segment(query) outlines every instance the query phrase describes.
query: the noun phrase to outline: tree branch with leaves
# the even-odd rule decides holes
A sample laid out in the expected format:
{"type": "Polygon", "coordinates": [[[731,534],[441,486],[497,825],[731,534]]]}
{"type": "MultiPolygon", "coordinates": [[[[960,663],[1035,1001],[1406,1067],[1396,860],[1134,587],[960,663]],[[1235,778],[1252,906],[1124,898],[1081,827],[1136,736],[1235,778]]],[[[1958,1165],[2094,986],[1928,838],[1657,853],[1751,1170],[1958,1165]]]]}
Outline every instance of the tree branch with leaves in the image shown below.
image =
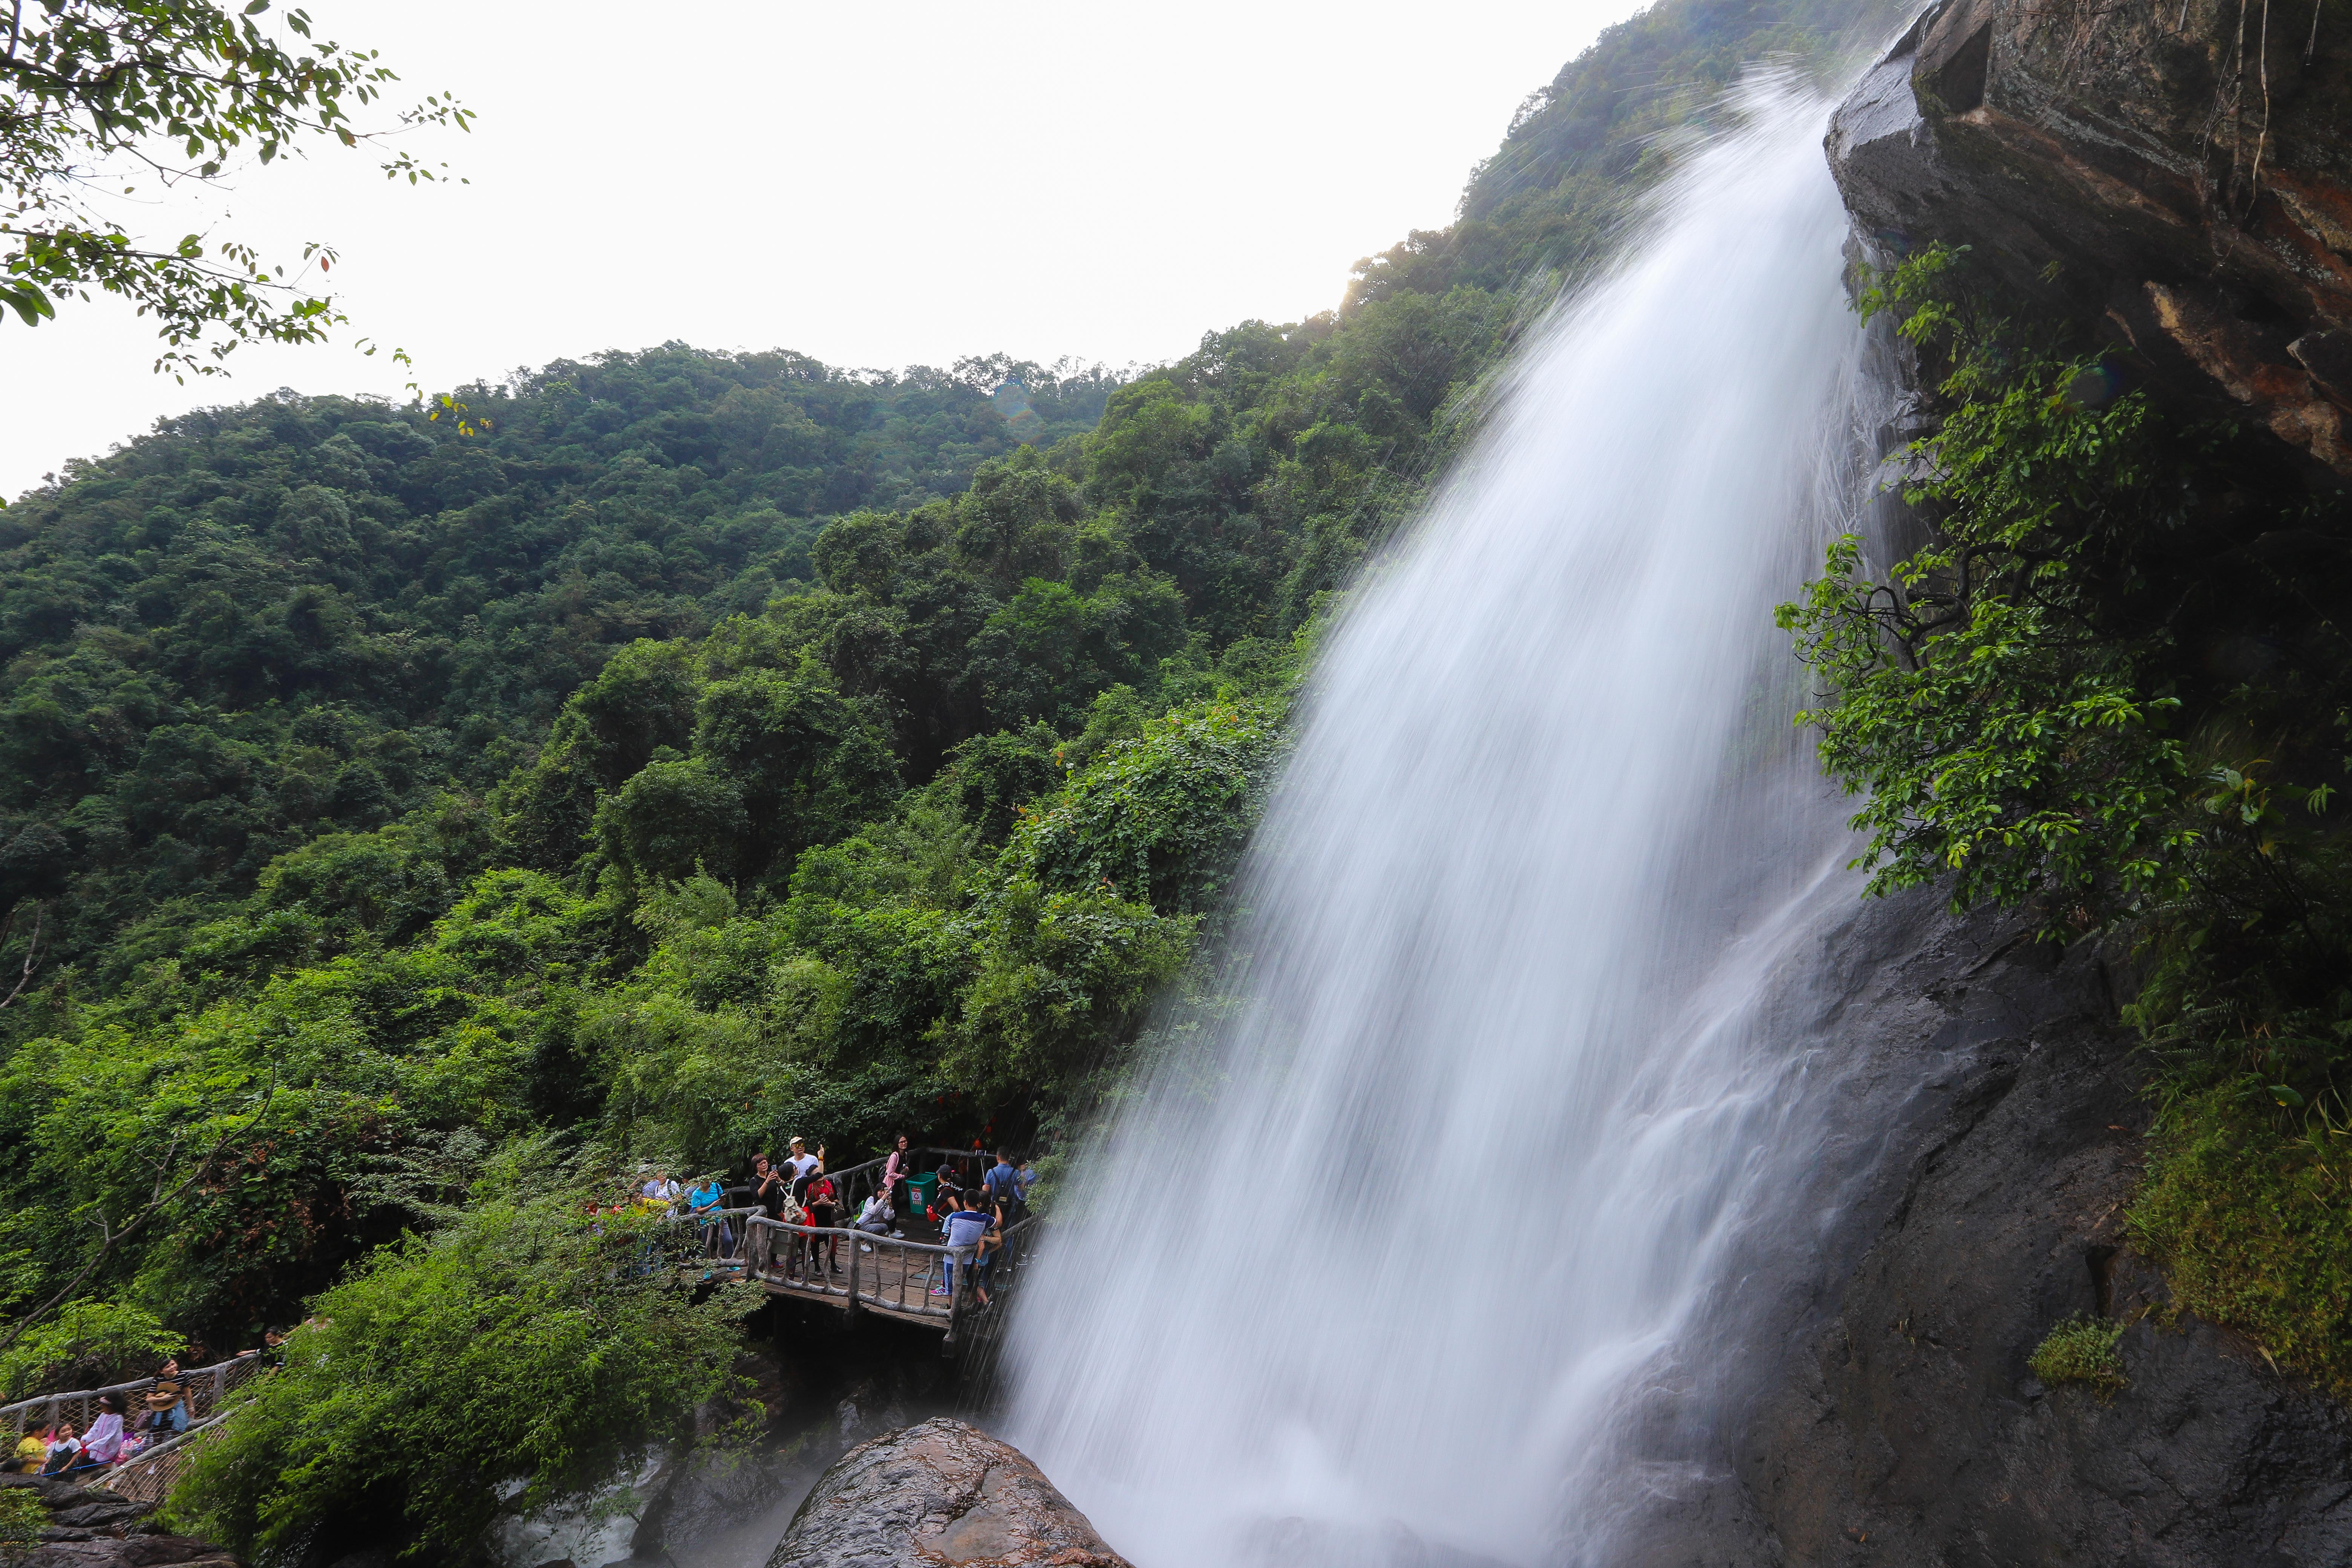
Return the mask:
{"type": "MultiPolygon", "coordinates": [[[[392,134],[427,125],[466,130],[473,114],[445,95],[431,95],[372,127],[360,121],[399,79],[373,52],[311,39],[310,18],[299,9],[284,14],[286,42],[262,29],[269,0],[232,10],[203,0],[10,0],[5,43],[0,51],[0,306],[29,327],[55,318],[58,301],[111,292],[156,320],[163,348],[154,368],[177,375],[220,373],[218,362],[245,342],[315,342],[346,320],[322,285],[338,256],[324,243],[307,243],[291,272],[247,242],[192,233],[167,243],[137,237],[107,213],[106,205],[143,188],[216,184],[247,157],[265,166],[323,137],[348,148],[381,147],[392,134]]],[[[394,149],[380,165],[387,177],[416,183],[446,177],[446,168],[394,149]]]]}

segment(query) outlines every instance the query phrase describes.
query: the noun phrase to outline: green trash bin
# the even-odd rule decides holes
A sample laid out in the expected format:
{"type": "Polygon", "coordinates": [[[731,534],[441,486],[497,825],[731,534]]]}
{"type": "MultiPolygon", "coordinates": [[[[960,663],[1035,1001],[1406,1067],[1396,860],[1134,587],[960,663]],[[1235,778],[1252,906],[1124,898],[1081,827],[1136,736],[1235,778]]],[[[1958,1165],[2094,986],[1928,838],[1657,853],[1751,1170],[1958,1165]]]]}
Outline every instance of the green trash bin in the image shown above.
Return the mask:
{"type": "Polygon", "coordinates": [[[908,1221],[922,1222],[934,1196],[938,1182],[937,1173],[928,1173],[908,1177],[907,1183],[909,1192],[909,1213],[900,1217],[902,1224],[908,1221]]]}

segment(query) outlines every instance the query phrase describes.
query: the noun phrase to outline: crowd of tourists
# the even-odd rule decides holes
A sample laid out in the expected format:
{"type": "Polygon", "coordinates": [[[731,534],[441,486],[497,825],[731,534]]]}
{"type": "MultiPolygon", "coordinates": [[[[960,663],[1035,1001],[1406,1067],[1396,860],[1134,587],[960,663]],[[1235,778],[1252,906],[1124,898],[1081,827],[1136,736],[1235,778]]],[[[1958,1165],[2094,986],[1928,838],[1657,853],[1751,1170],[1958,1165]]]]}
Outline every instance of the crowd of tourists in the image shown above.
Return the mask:
{"type": "MultiPolygon", "coordinates": [[[[732,1260],[743,1255],[750,1236],[736,1221],[757,1214],[793,1229],[768,1264],[790,1281],[827,1282],[844,1275],[844,1239],[863,1235],[907,1240],[908,1226],[926,1227],[949,1247],[971,1247],[975,1298],[985,1307],[991,1269],[1007,1230],[1024,1217],[1036,1175],[1031,1162],[1001,1149],[977,1181],[967,1184],[958,1167],[966,1156],[943,1157],[929,1173],[919,1173],[908,1136],[896,1138],[875,1190],[856,1206],[827,1170],[827,1150],[821,1142],[812,1152],[803,1138],[793,1137],[781,1162],[763,1151],[753,1154],[744,1184],[730,1187],[715,1173],[681,1186],[665,1168],[653,1168],[617,1212],[633,1203],[698,1226],[701,1253],[711,1260],[732,1260]]],[[[943,1261],[929,1291],[934,1296],[952,1295],[954,1259],[943,1261]]]]}
{"type": "MultiPolygon", "coordinates": [[[[83,1428],[74,1421],[49,1419],[27,1427],[0,1465],[0,1472],[84,1478],[133,1459],[152,1448],[186,1432],[191,1425],[190,1386],[175,1357],[163,1362],[143,1394],[120,1390],[100,1393],[96,1401],[98,1413],[83,1428]]],[[[281,1364],[285,1333],[274,1329],[265,1334],[265,1349],[243,1353],[266,1357],[265,1370],[281,1364]]]]}

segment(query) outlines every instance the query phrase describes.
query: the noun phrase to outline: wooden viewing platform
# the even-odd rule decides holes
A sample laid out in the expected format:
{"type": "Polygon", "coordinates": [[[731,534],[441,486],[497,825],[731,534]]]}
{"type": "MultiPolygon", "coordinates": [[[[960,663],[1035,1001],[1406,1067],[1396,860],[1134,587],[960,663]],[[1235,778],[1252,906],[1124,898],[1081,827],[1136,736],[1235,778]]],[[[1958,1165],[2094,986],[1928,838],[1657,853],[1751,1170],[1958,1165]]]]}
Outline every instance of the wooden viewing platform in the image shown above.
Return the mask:
{"type": "MultiPolygon", "coordinates": [[[[933,1228],[919,1216],[898,1216],[893,1226],[916,1234],[896,1238],[841,1226],[819,1227],[769,1219],[758,1207],[736,1207],[715,1213],[738,1230],[734,1257],[707,1259],[703,1271],[713,1276],[748,1279],[775,1297],[823,1303],[851,1314],[868,1312],[940,1331],[950,1354],[975,1339],[974,1328],[995,1321],[1040,1233],[1036,1216],[1025,1216],[1008,1227],[990,1263],[991,1309],[982,1309],[975,1291],[974,1247],[950,1248],[935,1239],[916,1239],[933,1228]],[[943,1276],[952,1273],[952,1293],[938,1290],[943,1276]]],[[[828,1173],[835,1187],[837,1213],[854,1216],[880,1184],[888,1156],[828,1173]]],[[[980,1169],[994,1158],[973,1152],[933,1148],[908,1152],[932,1170],[951,1161],[977,1185],[980,1169]]]]}

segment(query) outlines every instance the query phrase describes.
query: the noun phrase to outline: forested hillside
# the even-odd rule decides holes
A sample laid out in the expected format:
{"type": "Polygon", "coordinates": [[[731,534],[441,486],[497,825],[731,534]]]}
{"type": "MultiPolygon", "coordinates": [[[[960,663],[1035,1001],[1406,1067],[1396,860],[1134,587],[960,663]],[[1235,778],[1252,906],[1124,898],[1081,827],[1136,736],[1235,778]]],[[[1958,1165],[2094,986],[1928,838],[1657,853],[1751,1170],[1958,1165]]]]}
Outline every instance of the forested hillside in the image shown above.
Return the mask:
{"type": "MultiPolygon", "coordinates": [[[[784,583],[814,578],[808,550],[827,518],[865,506],[897,507],[963,489],[979,463],[1093,425],[1115,380],[1097,370],[1066,378],[998,360],[892,378],[849,375],[793,354],[717,355],[674,347],[551,366],[510,386],[462,388],[457,411],[283,396],[180,418],[0,512],[0,905],[50,900],[44,963],[77,962],[105,984],[173,947],[175,930],[247,894],[270,858],[325,832],[374,829],[449,789],[478,795],[530,752],[565,698],[632,639],[698,635],[733,613],[760,610],[784,583]]],[[[32,933],[21,919],[9,934],[20,965],[32,933]]]]}
{"type": "MultiPolygon", "coordinates": [[[[951,1139],[1066,1137],[1134,1045],[1150,1001],[1223,916],[1223,887],[1284,745],[1286,712],[1333,597],[1475,418],[1481,377],[1566,279],[1603,259],[1637,201],[1744,59],[1785,50],[1815,61],[1874,26],[1864,5],[1664,3],[1565,68],[1472,182],[1460,223],[1365,260],[1339,309],[1297,324],[1243,323],[1131,381],[991,360],[890,378],[845,373],[796,356],[663,349],[560,364],[434,409],[286,395],[173,421],[2,511],[0,973],[26,983],[0,1014],[0,1178],[8,1194],[0,1282],[26,1335],[0,1361],[9,1390],[97,1373],[156,1344],[233,1348],[319,1304],[336,1326],[335,1366],[401,1368],[375,1394],[419,1419],[436,1441],[389,1458],[347,1410],[252,1421],[190,1497],[224,1540],[283,1543],[323,1518],[374,1520],[471,1552],[496,1485],[535,1469],[479,1413],[510,1387],[593,1452],[615,1432],[667,1431],[681,1404],[724,1385],[724,1313],[637,1322],[588,1310],[570,1338],[514,1314],[474,1322],[468,1389],[417,1373],[454,1348],[387,1302],[503,1300],[521,1243],[578,1211],[552,1202],[647,1159],[726,1174],[795,1132],[861,1159],[896,1128],[951,1139]],[[603,1353],[655,1356],[668,1345],[677,1377],[594,1390],[565,1372],[603,1353]]],[[[600,1303],[611,1283],[593,1247],[549,1245],[558,1285],[600,1303]]]]}

